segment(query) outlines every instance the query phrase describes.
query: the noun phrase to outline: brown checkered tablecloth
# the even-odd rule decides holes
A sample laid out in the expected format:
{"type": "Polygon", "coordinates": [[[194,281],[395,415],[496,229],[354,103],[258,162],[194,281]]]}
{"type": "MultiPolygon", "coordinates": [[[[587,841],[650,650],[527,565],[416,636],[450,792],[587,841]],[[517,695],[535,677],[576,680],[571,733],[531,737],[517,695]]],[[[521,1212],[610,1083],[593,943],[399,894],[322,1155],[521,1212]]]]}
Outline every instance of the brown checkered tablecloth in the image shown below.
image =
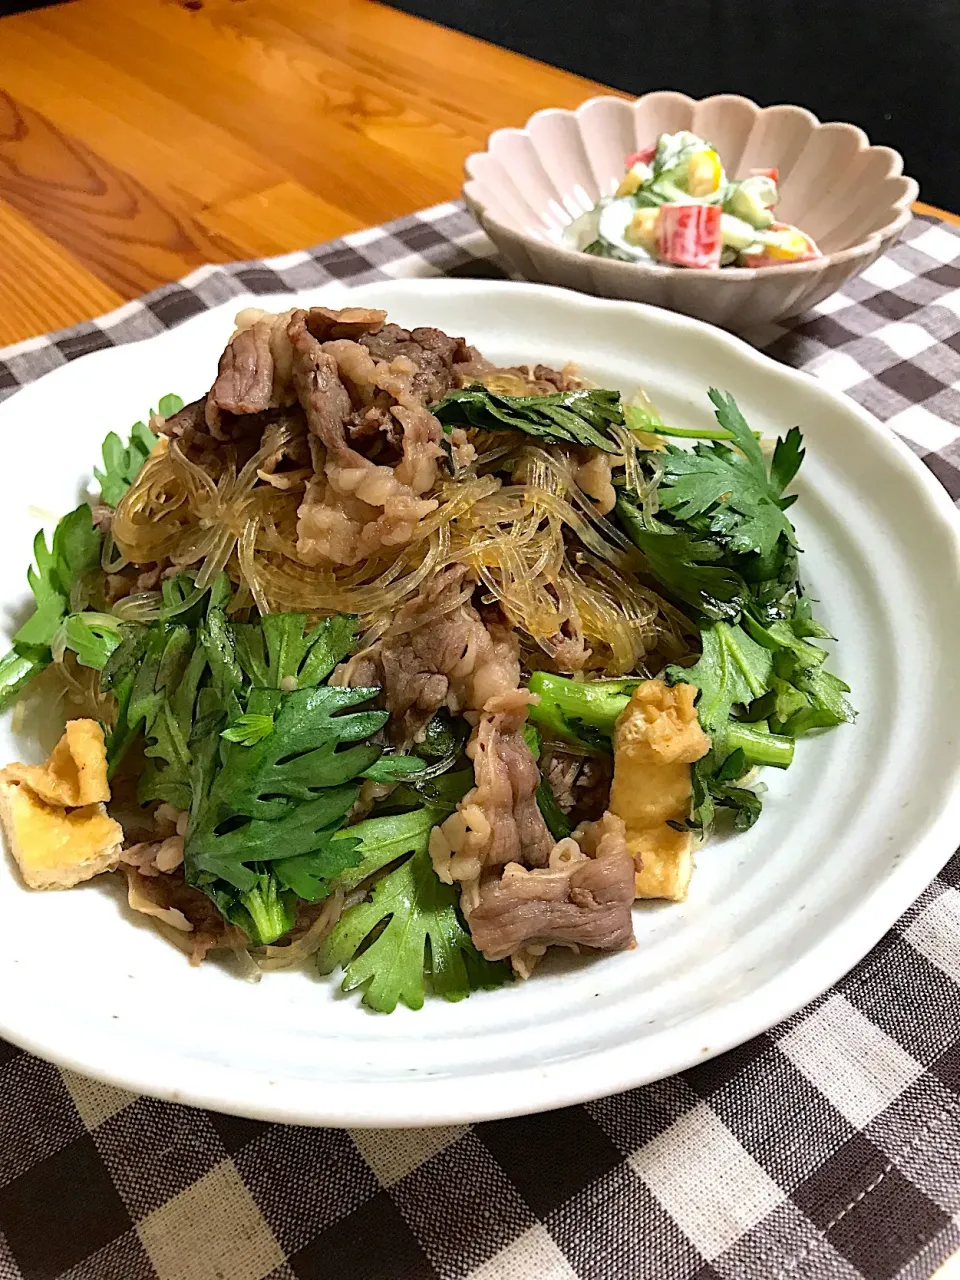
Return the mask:
{"type": "MultiPolygon", "coordinates": [[[[838,986],[782,1026],[681,1076],[602,1101],[534,1117],[435,1130],[347,1131],[277,1126],[156,1102],[61,1071],[0,1042],[0,1280],[581,1280],[924,1280],[960,1243],[960,854],[880,943],[838,986]]],[[[798,323],[749,335],[757,344],[857,400],[905,438],[955,498],[960,498],[960,233],[944,224],[918,218],[888,255],[798,323]]],[[[459,205],[446,205],[317,248],[264,262],[205,268],[102,319],[0,351],[0,396],[89,351],[149,336],[235,296],[414,275],[501,275],[491,247],[459,205]]]]}

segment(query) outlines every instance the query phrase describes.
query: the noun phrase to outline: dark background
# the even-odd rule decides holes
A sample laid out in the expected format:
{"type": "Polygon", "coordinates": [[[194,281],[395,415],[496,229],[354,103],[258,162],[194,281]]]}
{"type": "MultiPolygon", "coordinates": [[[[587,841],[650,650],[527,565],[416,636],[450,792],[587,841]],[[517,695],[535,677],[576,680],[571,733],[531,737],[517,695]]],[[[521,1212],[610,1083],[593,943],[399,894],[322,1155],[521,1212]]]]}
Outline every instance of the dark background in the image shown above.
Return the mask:
{"type": "Polygon", "coordinates": [[[390,0],[392,7],[427,18],[634,94],[669,88],[699,97],[721,92],[738,92],[764,105],[780,102],[803,104],[824,120],[836,119],[861,125],[872,141],[893,146],[904,155],[905,171],[919,180],[922,200],[960,212],[960,0],[806,0],[658,0],[390,0]]]}

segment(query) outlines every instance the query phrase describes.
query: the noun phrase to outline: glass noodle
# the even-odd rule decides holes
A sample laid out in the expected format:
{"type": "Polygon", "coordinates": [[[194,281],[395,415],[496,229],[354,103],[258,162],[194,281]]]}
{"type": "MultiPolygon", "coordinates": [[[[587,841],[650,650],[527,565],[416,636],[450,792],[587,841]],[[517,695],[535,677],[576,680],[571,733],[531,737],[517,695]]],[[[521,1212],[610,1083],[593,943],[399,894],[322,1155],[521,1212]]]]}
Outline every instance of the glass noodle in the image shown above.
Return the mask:
{"type": "MultiPolygon", "coordinates": [[[[582,458],[573,451],[479,431],[469,432],[478,457],[458,479],[440,478],[433,490],[438,508],[421,520],[405,545],[382,547],[359,565],[307,565],[297,554],[297,513],[303,498],[303,479],[280,488],[264,480],[263,465],[296,439],[293,427],[269,431],[261,447],[240,466],[233,444],[191,457],[179,440],[161,440],[116,510],[112,532],[114,562],[192,568],[202,588],[224,569],[259,611],[300,610],[319,616],[343,611],[358,614],[368,635],[379,635],[403,602],[448,564],[467,563],[481,584],[483,600],[499,603],[509,622],[520,631],[525,660],[531,667],[555,665],[561,653],[578,668],[613,676],[644,668],[651,653],[672,660],[689,651],[689,624],[660,598],[644,575],[642,555],[577,485],[576,472],[582,458]]],[[[643,498],[647,494],[633,436],[622,431],[623,457],[614,460],[643,498]]],[[[157,593],[146,590],[122,602],[123,616],[145,621],[156,613],[157,593]]]]}

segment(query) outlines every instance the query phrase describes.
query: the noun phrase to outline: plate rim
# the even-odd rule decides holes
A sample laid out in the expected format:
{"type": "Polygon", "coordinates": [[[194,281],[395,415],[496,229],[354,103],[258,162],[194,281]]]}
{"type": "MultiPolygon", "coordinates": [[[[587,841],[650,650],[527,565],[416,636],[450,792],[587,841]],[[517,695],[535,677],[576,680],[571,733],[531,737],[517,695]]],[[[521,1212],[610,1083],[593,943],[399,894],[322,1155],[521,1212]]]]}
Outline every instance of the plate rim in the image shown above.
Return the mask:
{"type": "MultiPolygon", "coordinates": [[[[866,956],[927,887],[955,850],[955,832],[960,824],[960,754],[941,807],[931,815],[891,873],[807,951],[760,986],[693,1019],[690,1026],[673,1027],[655,1068],[628,1056],[634,1041],[539,1067],[520,1067],[492,1073],[497,1090],[470,1088],[479,1078],[419,1076],[408,1081],[318,1083],[299,1078],[282,1082],[267,1079],[259,1072],[205,1062],[190,1061],[191,1084],[174,1083],[168,1059],[136,1062],[135,1042],[108,1065],[93,1051],[59,1045],[56,1035],[39,1028],[10,1026],[0,998],[0,1034],[15,1045],[62,1067],[133,1092],[270,1122],[336,1126],[397,1128],[471,1123],[566,1107],[617,1093],[678,1073],[738,1046],[788,1018],[829,989],[866,956]]],[[[595,297],[552,286],[506,281],[411,277],[346,286],[338,281],[293,292],[264,295],[240,294],[163,332],[82,356],[43,375],[0,404],[0,432],[11,405],[29,401],[36,387],[71,375],[71,366],[122,361],[125,347],[152,342],[217,313],[237,311],[246,306],[296,305],[299,298],[334,300],[356,296],[357,289],[383,296],[388,307],[391,292],[416,291],[463,298],[478,294],[527,295],[567,308],[645,314],[653,323],[693,333],[729,351],[733,357],[799,383],[855,419],[894,466],[908,473],[942,536],[941,558],[950,554],[960,581],[960,513],[939,481],[905,443],[857,403],[802,370],[783,365],[738,337],[704,322],[643,303],[595,297]]]]}

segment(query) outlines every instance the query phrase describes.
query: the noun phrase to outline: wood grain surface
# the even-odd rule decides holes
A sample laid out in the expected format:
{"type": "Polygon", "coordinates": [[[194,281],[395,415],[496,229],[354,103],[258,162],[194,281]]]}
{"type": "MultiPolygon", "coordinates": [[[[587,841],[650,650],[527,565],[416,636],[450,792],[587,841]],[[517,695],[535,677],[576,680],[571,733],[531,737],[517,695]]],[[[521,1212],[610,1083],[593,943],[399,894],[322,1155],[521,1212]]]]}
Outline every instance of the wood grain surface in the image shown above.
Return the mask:
{"type": "Polygon", "coordinates": [[[0,345],[89,318],[201,264],[291,251],[456,196],[464,160],[497,127],[522,124],[531,112],[545,106],[575,106],[602,86],[364,0],[79,0],[0,20],[0,345]]]}

